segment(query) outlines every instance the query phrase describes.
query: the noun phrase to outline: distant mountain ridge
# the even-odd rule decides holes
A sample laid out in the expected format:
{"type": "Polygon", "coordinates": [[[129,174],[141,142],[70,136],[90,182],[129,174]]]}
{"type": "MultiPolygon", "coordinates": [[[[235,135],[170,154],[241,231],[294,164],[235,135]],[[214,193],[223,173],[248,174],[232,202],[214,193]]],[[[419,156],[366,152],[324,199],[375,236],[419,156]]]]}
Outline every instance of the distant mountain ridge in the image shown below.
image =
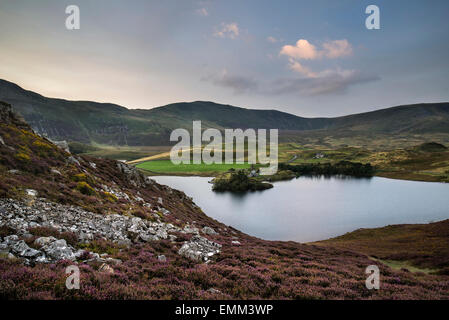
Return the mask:
{"type": "Polygon", "coordinates": [[[15,111],[21,114],[36,132],[46,135],[51,139],[115,145],[169,145],[169,134],[175,128],[191,129],[193,120],[201,120],[203,128],[215,128],[219,129],[230,128],[276,128],[282,131],[294,132],[327,131],[331,133],[344,131],[353,134],[409,134],[440,133],[449,134],[449,102],[400,106],[363,113],[333,118],[306,118],[275,110],[260,110],[248,109],[204,101],[198,101],[187,103],[176,103],[147,110],[139,109],[129,109],[115,104],[86,101],[72,101],[45,97],[34,92],[26,90],[13,83],[0,79],[0,101],[4,101],[12,105],[15,111]]]}

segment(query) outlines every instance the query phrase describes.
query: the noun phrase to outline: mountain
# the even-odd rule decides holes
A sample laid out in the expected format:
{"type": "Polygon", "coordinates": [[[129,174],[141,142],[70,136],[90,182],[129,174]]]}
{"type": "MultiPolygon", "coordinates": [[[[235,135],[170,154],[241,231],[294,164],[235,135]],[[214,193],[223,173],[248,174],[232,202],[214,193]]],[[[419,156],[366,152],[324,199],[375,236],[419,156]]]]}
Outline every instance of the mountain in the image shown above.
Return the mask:
{"type": "Polygon", "coordinates": [[[0,79],[0,100],[11,104],[15,110],[22,115],[35,131],[56,140],[66,140],[87,143],[93,142],[112,145],[169,145],[169,134],[175,128],[191,129],[193,120],[202,120],[202,128],[267,128],[276,128],[287,135],[309,134],[318,131],[327,135],[344,135],[349,136],[373,134],[393,135],[437,133],[449,134],[449,103],[439,103],[408,105],[334,118],[305,118],[274,110],[255,110],[203,101],[172,104],[147,110],[139,109],[129,109],[115,104],[84,101],[72,101],[50,98],[23,89],[17,85],[0,79]]]}
{"type": "MultiPolygon", "coordinates": [[[[394,270],[369,255],[330,246],[318,246],[293,242],[267,241],[250,236],[210,218],[184,193],[159,184],[128,165],[112,160],[72,155],[46,139],[34,133],[26,123],[12,112],[10,105],[0,102],[0,299],[53,299],[88,300],[215,299],[447,299],[449,284],[447,277],[394,270]],[[379,265],[383,283],[392,284],[383,286],[381,290],[367,290],[365,286],[365,267],[374,264],[379,265]],[[78,290],[68,290],[68,266],[80,268],[81,280],[78,290]]],[[[432,226],[432,230],[424,234],[432,251],[447,256],[447,246],[442,241],[437,248],[432,242],[447,238],[447,223],[432,226]],[[435,226],[443,230],[435,236],[435,226]]],[[[406,237],[402,237],[400,250],[394,249],[395,257],[402,256],[409,258],[412,253],[406,237]]],[[[446,261],[435,261],[442,267],[447,265],[446,261]]],[[[349,246],[360,247],[353,239],[349,246]]],[[[423,233],[412,230],[416,234],[423,238],[423,233]]],[[[375,252],[383,249],[378,244],[375,252]]],[[[391,243],[386,243],[387,248],[391,250],[391,243]]]]}

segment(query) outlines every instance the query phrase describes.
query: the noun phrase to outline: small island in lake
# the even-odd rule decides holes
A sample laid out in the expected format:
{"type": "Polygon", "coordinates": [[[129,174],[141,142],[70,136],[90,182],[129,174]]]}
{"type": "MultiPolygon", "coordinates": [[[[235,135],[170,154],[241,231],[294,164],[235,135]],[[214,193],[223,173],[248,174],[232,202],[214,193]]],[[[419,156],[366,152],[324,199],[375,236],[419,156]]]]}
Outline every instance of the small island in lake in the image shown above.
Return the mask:
{"type": "Polygon", "coordinates": [[[270,183],[264,182],[259,180],[255,175],[253,171],[248,172],[245,170],[230,170],[223,174],[218,176],[212,180],[213,185],[212,190],[220,192],[226,191],[237,192],[241,192],[263,190],[272,188],[274,186],[270,183]]]}

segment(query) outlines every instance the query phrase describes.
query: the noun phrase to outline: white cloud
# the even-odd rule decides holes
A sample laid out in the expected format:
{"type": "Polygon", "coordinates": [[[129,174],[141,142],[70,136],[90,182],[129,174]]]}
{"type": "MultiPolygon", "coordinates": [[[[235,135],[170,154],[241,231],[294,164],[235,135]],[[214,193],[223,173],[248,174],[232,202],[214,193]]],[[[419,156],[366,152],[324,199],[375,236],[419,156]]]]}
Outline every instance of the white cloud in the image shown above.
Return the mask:
{"type": "Polygon", "coordinates": [[[317,47],[309,42],[310,41],[303,39],[299,39],[295,45],[287,45],[283,46],[280,52],[281,55],[285,55],[291,58],[298,59],[311,60],[325,58],[334,59],[349,56],[353,54],[352,45],[345,39],[339,40],[335,40],[322,43],[321,49],[317,49],[317,47]]]}
{"type": "Polygon", "coordinates": [[[300,39],[294,46],[288,45],[283,46],[280,52],[280,55],[286,55],[289,59],[289,65],[290,69],[302,75],[302,77],[309,78],[328,78],[332,75],[338,74],[343,76],[341,69],[337,70],[326,70],[319,72],[312,71],[307,67],[300,63],[301,60],[332,59],[335,59],[349,56],[353,54],[352,46],[346,39],[329,41],[322,43],[320,48],[318,48],[305,39],[300,39]]]}
{"type": "Polygon", "coordinates": [[[314,45],[310,44],[307,40],[303,39],[301,39],[297,41],[296,45],[292,46],[293,45],[287,45],[283,46],[280,52],[281,55],[285,55],[291,58],[296,59],[301,59],[312,60],[318,58],[319,54],[319,53],[314,45]]]}
{"type": "Polygon", "coordinates": [[[313,72],[308,68],[304,66],[297,61],[291,58],[290,61],[290,68],[295,71],[304,75],[305,76],[309,78],[313,78],[317,77],[317,74],[313,72]]]}
{"type": "Polygon", "coordinates": [[[206,8],[199,8],[201,9],[197,9],[196,12],[198,14],[202,16],[209,16],[209,14],[206,8]]]}
{"type": "Polygon", "coordinates": [[[227,24],[223,23],[221,24],[221,28],[214,33],[214,36],[222,38],[227,38],[234,39],[238,37],[240,32],[239,29],[238,24],[234,22],[227,24]]]}
{"type": "Polygon", "coordinates": [[[275,38],[271,36],[269,36],[268,38],[267,36],[267,41],[273,43],[275,43],[279,41],[275,38]]]}

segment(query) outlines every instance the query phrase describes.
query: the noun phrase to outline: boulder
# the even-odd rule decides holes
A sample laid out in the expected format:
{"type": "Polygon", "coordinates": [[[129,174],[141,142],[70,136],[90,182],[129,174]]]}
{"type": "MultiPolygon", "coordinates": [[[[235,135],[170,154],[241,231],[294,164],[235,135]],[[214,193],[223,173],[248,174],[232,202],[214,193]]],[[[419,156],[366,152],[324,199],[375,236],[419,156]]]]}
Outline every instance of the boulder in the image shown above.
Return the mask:
{"type": "Polygon", "coordinates": [[[210,235],[218,235],[218,234],[213,228],[206,226],[202,228],[202,232],[205,234],[210,235]]]}
{"type": "Polygon", "coordinates": [[[49,237],[41,237],[37,238],[34,242],[34,244],[40,247],[42,247],[48,244],[57,240],[57,239],[51,236],[49,237]]]}
{"type": "Polygon", "coordinates": [[[66,241],[64,239],[60,239],[55,241],[48,244],[41,248],[43,249],[48,256],[55,260],[74,260],[76,259],[73,248],[67,245],[66,241]]]}
{"type": "Polygon", "coordinates": [[[219,253],[222,246],[220,244],[216,243],[198,235],[194,235],[190,240],[190,241],[185,243],[178,251],[180,255],[196,261],[203,261],[207,262],[212,255],[219,253]]]}

